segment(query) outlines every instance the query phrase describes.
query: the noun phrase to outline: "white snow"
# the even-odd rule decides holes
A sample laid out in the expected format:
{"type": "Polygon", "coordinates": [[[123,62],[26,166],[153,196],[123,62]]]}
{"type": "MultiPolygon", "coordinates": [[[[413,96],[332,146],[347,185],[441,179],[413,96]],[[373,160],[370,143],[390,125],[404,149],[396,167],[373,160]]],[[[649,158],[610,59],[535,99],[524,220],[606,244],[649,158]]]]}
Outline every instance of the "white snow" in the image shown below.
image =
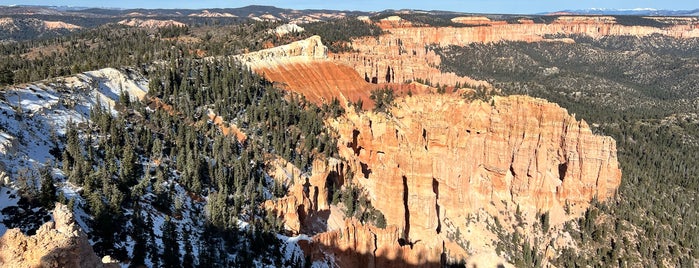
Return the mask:
{"type": "MultiPolygon", "coordinates": [[[[56,138],[65,135],[68,124],[88,122],[91,108],[98,104],[116,114],[115,105],[119,100],[122,91],[127,91],[132,98],[143,98],[147,92],[147,80],[128,75],[125,71],[109,68],[10,88],[0,92],[0,171],[4,171],[12,181],[17,178],[18,171],[25,169],[33,170],[48,162],[56,163],[62,161],[49,153],[56,143],[56,138]]],[[[183,232],[188,231],[193,245],[193,255],[196,261],[199,249],[196,242],[200,240],[206,219],[204,210],[206,199],[197,201],[189,197],[183,188],[177,183],[180,175],[169,176],[166,186],[173,185],[175,192],[174,198],[180,200],[182,205],[181,217],[173,218],[172,222],[176,225],[180,243],[179,248],[182,256],[185,252],[185,244],[182,238],[183,232]]],[[[87,233],[93,232],[89,226],[90,216],[83,209],[85,202],[78,194],[82,189],[66,181],[59,181],[66,178],[60,169],[53,169],[54,177],[58,178],[58,188],[66,198],[75,200],[74,214],[77,224],[87,233]]],[[[287,261],[295,258],[302,262],[304,258],[298,242],[303,240],[309,241],[310,237],[303,235],[293,237],[277,236],[285,245],[281,253],[287,261]]],[[[152,218],[155,241],[162,250],[162,227],[165,221],[165,215],[157,210],[148,202],[141,202],[143,215],[147,215],[152,218]]],[[[7,187],[0,187],[0,210],[9,206],[16,206],[19,198],[9,198],[16,191],[7,187]]],[[[128,237],[118,245],[123,246],[129,253],[133,253],[134,241],[133,237],[128,237]]],[[[244,230],[250,227],[243,216],[238,222],[239,229],[244,230]]],[[[0,214],[0,235],[6,231],[6,227],[1,223],[4,215],[0,214]]],[[[147,192],[142,199],[153,200],[155,195],[147,192]]],[[[264,192],[265,197],[271,198],[272,194],[266,188],[264,192]]],[[[314,263],[313,267],[322,267],[323,263],[314,263]]],[[[271,177],[265,176],[266,180],[271,184],[271,177]]],[[[145,265],[152,265],[148,257],[145,265]]],[[[124,228],[131,228],[130,223],[124,228]]],[[[125,213],[134,213],[130,210],[125,213]]]]}
{"type": "MultiPolygon", "coordinates": [[[[5,208],[8,207],[12,206],[16,206],[18,201],[19,201],[19,198],[15,190],[7,187],[0,187],[0,211],[5,208]],[[9,197],[12,195],[16,196],[13,198],[9,197]]],[[[0,236],[1,236],[7,231],[7,227],[2,223],[4,219],[4,215],[0,212],[0,236]]]]}
{"type": "Polygon", "coordinates": [[[95,105],[99,104],[106,108],[114,107],[114,103],[118,101],[122,90],[126,91],[134,98],[142,98],[147,93],[147,81],[143,79],[131,79],[121,71],[111,68],[106,68],[73,76],[47,80],[19,87],[10,88],[3,92],[0,101],[0,163],[4,164],[7,174],[12,178],[16,177],[16,172],[22,168],[34,168],[26,165],[34,163],[45,163],[49,161],[59,161],[49,154],[54,145],[51,136],[63,135],[69,122],[80,123],[89,119],[90,109],[95,105]]]}
{"type": "MultiPolygon", "coordinates": [[[[147,93],[147,82],[144,78],[131,79],[124,72],[111,68],[107,68],[74,76],[52,79],[8,88],[0,92],[0,172],[4,172],[13,182],[20,170],[34,170],[44,164],[60,161],[48,152],[55,146],[54,141],[58,136],[64,135],[69,122],[78,123],[88,121],[91,107],[99,104],[106,108],[112,108],[114,102],[118,101],[121,90],[126,90],[134,98],[142,98],[147,93]]],[[[87,232],[91,231],[85,221],[89,216],[77,205],[75,210],[77,223],[87,232]]],[[[3,187],[0,196],[0,208],[16,205],[18,198],[10,199],[6,193],[10,188],[3,187]]],[[[70,185],[59,187],[67,198],[76,198],[77,203],[81,202],[77,191],[81,189],[70,185]]],[[[64,177],[60,170],[54,168],[54,175],[59,178],[64,177]]],[[[0,222],[0,233],[4,233],[7,228],[0,222]]]]}

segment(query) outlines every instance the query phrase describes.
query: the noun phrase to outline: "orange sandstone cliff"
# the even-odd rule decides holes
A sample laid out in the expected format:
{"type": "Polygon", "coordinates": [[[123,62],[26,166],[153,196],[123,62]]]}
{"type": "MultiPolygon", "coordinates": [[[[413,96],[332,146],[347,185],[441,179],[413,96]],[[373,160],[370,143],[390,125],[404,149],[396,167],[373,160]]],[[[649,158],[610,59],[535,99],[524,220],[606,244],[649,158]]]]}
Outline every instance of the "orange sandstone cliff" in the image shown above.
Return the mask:
{"type": "Polygon", "coordinates": [[[348,66],[334,61],[328,60],[327,47],[323,45],[320,37],[314,36],[307,39],[295,42],[290,44],[237,56],[236,57],[257,73],[274,82],[282,88],[304,95],[309,101],[319,104],[323,102],[329,102],[336,97],[343,105],[349,102],[355,102],[360,99],[368,103],[370,91],[373,87],[357,74],[355,70],[348,66]]]}
{"type": "MultiPolygon", "coordinates": [[[[388,224],[398,227],[400,237],[424,247],[421,255],[432,262],[439,260],[444,245],[451,241],[448,234],[458,227],[462,232],[469,223],[469,216],[484,210],[491,215],[498,215],[507,210],[514,211],[517,206],[521,207],[525,217],[533,221],[537,212],[551,212],[558,224],[566,218],[563,211],[566,204],[585,207],[593,197],[604,201],[613,195],[620,184],[621,172],[618,166],[615,141],[611,138],[593,135],[585,121],[578,121],[557,105],[525,96],[496,97],[489,103],[478,101],[473,102],[447,95],[421,95],[401,99],[391,111],[391,117],[381,113],[350,113],[330,123],[340,136],[341,156],[347,159],[350,169],[358,171],[353,181],[368,190],[373,205],[384,213],[388,224]]],[[[449,247],[453,256],[465,256],[469,253],[453,246],[449,247]]]]}
{"type": "MultiPolygon", "coordinates": [[[[493,97],[485,101],[464,99],[457,94],[419,94],[399,99],[387,113],[363,112],[348,108],[345,115],[325,123],[337,133],[340,159],[315,160],[312,173],[305,174],[282,161],[269,164],[271,176],[292,183],[287,197],[268,202],[264,205],[283,219],[289,232],[315,235],[303,248],[312,260],[329,261],[342,267],[389,267],[440,266],[445,262],[481,256],[495,265],[506,263],[493,257],[497,237],[491,227],[495,219],[505,224],[506,232],[518,232],[531,240],[536,235],[533,227],[540,213],[550,213],[552,230],[559,230],[563,222],[578,217],[592,199],[606,200],[614,195],[620,183],[621,172],[618,166],[615,141],[609,137],[594,135],[584,121],[579,121],[558,105],[526,96],[493,97]],[[388,226],[383,229],[344,218],[340,207],[329,204],[332,189],[351,183],[360,186],[370,198],[371,204],[384,214],[388,226]],[[515,210],[521,211],[524,225],[513,229],[515,210]]],[[[359,53],[329,54],[317,37],[279,47],[240,56],[252,69],[288,90],[302,94],[317,103],[337,98],[345,102],[367,97],[373,87],[361,77],[378,77],[379,86],[419,79],[449,85],[459,83],[468,87],[490,87],[488,83],[439,72],[440,58],[424,46],[433,40],[457,40],[451,34],[457,31],[475,31],[480,27],[458,28],[416,28],[393,18],[385,23],[398,24],[382,37],[355,40],[352,45],[359,53]]],[[[549,251],[547,244],[566,244],[566,236],[559,233],[538,234],[540,251],[549,251]]],[[[499,23],[487,27],[509,26],[499,23]]],[[[593,23],[612,24],[603,20],[593,23]]]]}
{"type": "Polygon", "coordinates": [[[305,248],[312,258],[329,257],[342,267],[364,266],[383,267],[440,266],[444,260],[457,260],[475,255],[494,252],[495,238],[491,232],[473,224],[474,215],[497,218],[502,222],[512,222],[514,211],[520,207],[527,227],[519,232],[529,233],[539,213],[549,212],[554,226],[579,216],[593,198],[605,200],[613,196],[620,183],[621,172],[618,166],[615,141],[609,137],[593,135],[585,121],[579,121],[555,104],[525,96],[495,97],[490,102],[470,101],[454,95],[424,94],[399,99],[389,115],[382,113],[349,111],[343,116],[326,124],[339,133],[340,156],[347,161],[333,160],[326,164],[319,160],[314,166],[313,174],[304,178],[287,169],[281,174],[297,180],[289,197],[268,204],[295,232],[318,233],[305,248]],[[352,221],[339,223],[327,198],[330,185],[351,183],[344,178],[352,173],[351,182],[365,189],[373,205],[385,215],[388,228],[382,229],[352,221]],[[464,246],[465,240],[473,242],[470,248],[464,246]],[[455,238],[456,233],[465,234],[459,239],[455,238]],[[319,226],[317,219],[325,220],[319,226]]]}
{"type": "Polygon", "coordinates": [[[569,38],[557,38],[551,39],[546,36],[567,35],[584,35],[596,38],[613,35],[636,36],[640,37],[658,34],[679,38],[692,38],[699,37],[699,18],[647,18],[669,24],[665,27],[637,26],[628,26],[617,23],[615,17],[575,16],[560,16],[551,23],[534,23],[530,20],[523,19],[515,24],[509,24],[502,21],[493,21],[484,17],[455,17],[452,22],[468,25],[470,27],[418,27],[398,16],[394,16],[374,22],[366,18],[362,21],[376,24],[387,32],[379,37],[366,37],[353,40],[350,46],[357,52],[334,54],[329,55],[332,59],[342,62],[353,68],[362,76],[376,77],[378,83],[393,82],[401,83],[418,79],[427,80],[432,84],[451,85],[459,84],[474,87],[489,87],[486,82],[458,76],[452,73],[441,73],[438,67],[441,63],[441,58],[426,46],[463,46],[474,43],[493,43],[503,41],[539,42],[544,41],[575,42],[569,38]],[[390,67],[390,81],[386,79],[390,67]]]}
{"type": "Polygon", "coordinates": [[[385,214],[388,222],[405,229],[405,234],[412,239],[428,239],[423,235],[436,235],[443,220],[449,218],[453,220],[484,207],[503,201],[520,205],[533,211],[547,211],[560,208],[566,203],[587,203],[594,197],[604,200],[614,195],[621,177],[616,154],[616,143],[612,138],[594,135],[584,121],[578,121],[557,105],[543,100],[524,96],[494,97],[491,103],[471,101],[448,95],[422,95],[401,99],[391,111],[391,116],[381,113],[350,113],[329,124],[339,133],[340,155],[347,159],[351,169],[360,171],[353,180],[371,191],[373,204],[385,214]]]}

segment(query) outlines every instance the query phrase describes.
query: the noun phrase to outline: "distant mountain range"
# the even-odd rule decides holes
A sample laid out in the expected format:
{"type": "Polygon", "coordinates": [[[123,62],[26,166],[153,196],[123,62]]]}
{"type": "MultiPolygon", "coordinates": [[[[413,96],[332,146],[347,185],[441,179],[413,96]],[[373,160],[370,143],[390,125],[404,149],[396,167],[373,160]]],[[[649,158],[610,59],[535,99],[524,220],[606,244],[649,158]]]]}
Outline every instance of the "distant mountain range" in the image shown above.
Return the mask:
{"type": "MultiPolygon", "coordinates": [[[[275,6],[253,5],[236,8],[187,9],[136,9],[102,8],[59,6],[16,5],[6,6],[0,5],[0,16],[17,15],[42,15],[96,17],[130,17],[134,15],[139,15],[153,17],[168,17],[199,16],[204,9],[212,14],[227,14],[236,17],[248,17],[269,14],[279,18],[296,18],[316,13],[343,13],[349,16],[354,16],[375,14],[380,12],[350,11],[331,10],[327,9],[319,10],[297,10],[274,7],[275,6]]],[[[671,10],[647,8],[621,9],[592,8],[588,9],[566,10],[554,12],[545,12],[531,15],[561,15],[565,14],[578,15],[623,15],[646,16],[699,16],[699,9],[689,10],[671,10]]],[[[424,11],[432,14],[453,13],[448,11],[424,11]]],[[[393,12],[396,10],[385,10],[384,12],[393,12]]]]}
{"type": "MultiPolygon", "coordinates": [[[[250,20],[281,21],[295,23],[303,23],[332,20],[346,17],[383,15],[429,14],[435,16],[443,16],[448,20],[455,16],[466,16],[475,14],[446,11],[428,11],[404,9],[400,10],[386,10],[377,12],[327,10],[299,10],[280,8],[272,6],[254,5],[236,8],[188,9],[130,9],[108,8],[94,8],[59,6],[44,6],[24,5],[0,6],[0,41],[19,40],[68,34],[80,29],[87,29],[110,23],[116,23],[126,19],[158,20],[167,21],[173,20],[178,23],[190,25],[203,24],[213,21],[217,23],[230,23],[242,20],[250,20]]],[[[618,15],[649,16],[699,16],[699,9],[691,10],[659,10],[646,8],[636,9],[598,9],[568,10],[532,15],[538,17],[549,15],[618,15]]],[[[488,14],[488,18],[504,20],[508,19],[511,15],[488,14]]]]}
{"type": "Polygon", "coordinates": [[[551,13],[545,13],[548,14],[565,14],[588,15],[619,15],[642,16],[699,16],[699,9],[689,10],[664,10],[649,8],[621,9],[590,8],[592,9],[572,10],[567,10],[551,13]]]}
{"type": "Polygon", "coordinates": [[[351,15],[363,15],[370,14],[370,12],[330,10],[297,10],[274,7],[274,6],[253,5],[236,8],[187,9],[130,9],[108,8],[97,8],[54,6],[42,6],[24,5],[0,6],[0,16],[17,15],[44,15],[67,16],[100,17],[100,18],[111,17],[130,17],[137,16],[160,17],[176,17],[199,16],[203,12],[209,14],[216,14],[223,17],[247,17],[258,16],[269,14],[279,18],[295,18],[318,13],[329,13],[351,15]]]}

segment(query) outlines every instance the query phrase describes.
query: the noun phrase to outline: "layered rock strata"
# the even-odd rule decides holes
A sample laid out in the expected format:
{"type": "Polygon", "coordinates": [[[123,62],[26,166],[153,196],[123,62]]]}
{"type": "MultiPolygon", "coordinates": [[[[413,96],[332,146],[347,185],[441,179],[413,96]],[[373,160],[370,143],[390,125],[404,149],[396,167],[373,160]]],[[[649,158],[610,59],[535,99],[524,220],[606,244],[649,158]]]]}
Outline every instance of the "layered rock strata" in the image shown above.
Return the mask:
{"type": "Polygon", "coordinates": [[[304,95],[309,101],[319,104],[332,101],[336,97],[343,106],[348,102],[355,102],[360,99],[370,105],[369,95],[374,86],[364,80],[353,68],[328,59],[328,49],[322,43],[320,37],[314,36],[307,39],[281,46],[237,56],[236,57],[254,71],[269,80],[275,82],[277,86],[304,95]]]}
{"type": "Polygon", "coordinates": [[[587,203],[594,198],[605,200],[614,195],[619,185],[621,176],[616,154],[616,143],[612,138],[594,135],[584,121],[579,121],[555,104],[525,96],[493,97],[492,102],[470,101],[447,95],[422,95],[403,99],[391,111],[392,117],[379,113],[350,113],[330,124],[339,134],[340,153],[352,170],[358,170],[355,181],[370,191],[373,204],[384,213],[389,224],[395,224],[405,231],[407,238],[426,239],[438,233],[445,218],[459,219],[477,210],[502,201],[519,205],[534,212],[543,212],[561,208],[567,203],[587,203]]]}
{"type": "Polygon", "coordinates": [[[614,17],[576,16],[560,16],[549,24],[537,23],[527,19],[521,19],[517,24],[509,24],[502,21],[494,21],[484,17],[455,17],[452,22],[470,25],[467,27],[416,27],[406,20],[396,16],[374,22],[363,20],[368,23],[374,23],[386,30],[386,33],[378,37],[359,38],[352,41],[351,46],[356,52],[331,55],[331,57],[352,67],[362,76],[366,74],[370,78],[376,78],[378,83],[393,82],[402,83],[419,79],[433,84],[450,85],[460,84],[472,87],[488,87],[487,83],[449,73],[441,73],[438,68],[441,62],[440,57],[430,50],[427,46],[464,46],[474,43],[492,43],[506,41],[538,42],[547,41],[574,42],[568,38],[550,38],[550,36],[565,35],[584,35],[596,38],[607,36],[636,36],[640,37],[659,34],[677,38],[692,38],[699,37],[699,20],[692,18],[648,18],[664,23],[669,23],[667,27],[629,26],[619,24],[614,17]]]}
{"type": "Polygon", "coordinates": [[[326,164],[318,160],[309,179],[294,175],[294,169],[277,170],[275,177],[296,179],[288,197],[268,204],[293,230],[319,232],[325,227],[328,232],[318,233],[305,248],[308,255],[318,259],[325,256],[343,267],[363,266],[384,267],[439,266],[446,260],[457,260],[477,254],[492,254],[494,243],[484,229],[472,227],[474,215],[489,215],[495,218],[511,216],[519,205],[525,223],[531,227],[541,213],[550,212],[553,226],[579,216],[593,198],[603,201],[615,195],[621,176],[616,154],[616,142],[609,137],[593,135],[585,121],[579,121],[555,104],[525,96],[495,97],[487,102],[466,100],[454,95],[427,94],[399,99],[389,115],[382,113],[348,111],[345,115],[327,124],[339,134],[340,155],[345,161],[334,160],[326,164]],[[319,223],[310,219],[311,215],[318,215],[329,210],[327,195],[332,186],[350,183],[343,179],[349,174],[354,174],[350,181],[365,189],[373,205],[384,214],[388,227],[381,229],[351,221],[329,228],[330,224],[308,227],[319,223]],[[486,240],[480,248],[475,250],[464,247],[464,241],[454,240],[455,232],[466,236],[466,232],[485,232],[476,236],[486,240]]]}
{"type": "MultiPolygon", "coordinates": [[[[578,121],[557,105],[525,96],[494,97],[491,102],[470,101],[447,95],[422,95],[403,99],[390,112],[392,116],[380,113],[351,113],[329,124],[339,133],[342,157],[348,160],[350,169],[359,171],[353,181],[369,191],[372,204],[384,213],[388,224],[397,226],[401,237],[407,241],[419,241],[434,253],[449,239],[446,234],[449,228],[466,228],[469,216],[483,209],[496,216],[503,210],[514,210],[516,206],[521,206],[525,218],[533,219],[538,212],[563,211],[565,206],[573,204],[586,207],[593,198],[605,200],[614,195],[620,183],[621,172],[618,166],[615,141],[611,138],[594,135],[584,121],[578,121]]],[[[432,259],[439,257],[431,254],[432,259]]]]}

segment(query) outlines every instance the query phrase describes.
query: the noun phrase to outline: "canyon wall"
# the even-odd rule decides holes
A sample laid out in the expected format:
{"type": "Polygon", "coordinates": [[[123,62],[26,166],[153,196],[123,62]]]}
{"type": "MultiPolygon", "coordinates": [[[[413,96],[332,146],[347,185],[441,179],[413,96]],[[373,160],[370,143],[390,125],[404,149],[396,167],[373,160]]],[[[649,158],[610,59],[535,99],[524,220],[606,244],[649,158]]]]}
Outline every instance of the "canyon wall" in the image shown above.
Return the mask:
{"type": "Polygon", "coordinates": [[[339,214],[331,220],[330,188],[334,185],[340,186],[345,184],[344,180],[348,171],[346,164],[341,160],[333,158],[321,159],[315,159],[312,165],[312,173],[304,173],[292,164],[280,158],[276,158],[266,163],[267,168],[266,172],[274,179],[290,186],[286,197],[275,200],[267,200],[263,206],[274,213],[280,218],[284,220],[285,229],[293,234],[313,234],[343,227],[339,214]]]}
{"type": "Polygon", "coordinates": [[[350,113],[329,124],[338,131],[341,156],[348,160],[351,169],[359,171],[354,181],[372,192],[372,203],[386,215],[387,222],[405,228],[407,236],[422,233],[431,235],[441,225],[440,218],[458,218],[476,210],[502,201],[518,204],[534,212],[562,208],[565,203],[587,203],[594,197],[603,200],[613,196],[620,182],[621,175],[616,156],[616,144],[612,138],[593,135],[585,121],[578,121],[556,104],[524,96],[494,97],[491,103],[470,101],[447,95],[421,95],[402,99],[391,111],[392,117],[379,113],[350,113]]]}
{"type": "Polygon", "coordinates": [[[539,42],[544,41],[575,42],[569,38],[547,38],[547,36],[580,34],[596,38],[613,35],[622,36],[636,36],[640,37],[658,34],[679,38],[692,38],[699,37],[699,21],[695,18],[650,18],[660,22],[673,24],[662,28],[646,26],[626,26],[617,23],[615,17],[571,16],[562,16],[548,24],[534,23],[530,20],[521,20],[516,25],[490,20],[484,17],[455,17],[452,22],[470,25],[467,27],[416,27],[408,21],[395,16],[374,22],[364,21],[377,24],[387,32],[379,37],[365,37],[352,40],[351,46],[357,52],[334,54],[330,54],[331,58],[354,68],[361,76],[376,77],[379,83],[391,82],[402,83],[418,79],[427,80],[434,85],[453,85],[457,83],[471,87],[489,87],[488,83],[458,76],[452,73],[443,73],[438,70],[441,60],[428,46],[464,46],[474,43],[492,43],[506,41],[539,42]],[[390,82],[387,75],[390,67],[390,82]]]}
{"type": "MultiPolygon", "coordinates": [[[[524,96],[494,97],[486,101],[465,99],[456,94],[428,94],[432,89],[418,90],[418,85],[404,82],[420,79],[436,84],[492,89],[489,83],[438,71],[440,57],[425,47],[429,43],[462,45],[490,38],[520,38],[524,41],[539,41],[544,39],[523,29],[504,30],[492,36],[459,38],[458,33],[468,37],[473,33],[512,25],[492,23],[484,27],[448,28],[412,27],[394,17],[384,23],[398,25],[385,35],[355,40],[352,45],[358,52],[329,54],[317,37],[240,57],[254,70],[287,90],[302,94],[314,102],[321,103],[338,97],[342,103],[368,97],[369,91],[382,85],[410,90],[414,87],[419,94],[398,99],[388,113],[363,112],[348,108],[343,116],[327,121],[326,125],[338,133],[340,159],[314,161],[313,173],[304,175],[286,162],[269,163],[270,173],[275,179],[292,183],[287,197],[268,202],[264,205],[282,219],[291,233],[316,234],[303,249],[313,260],[331,260],[339,266],[394,267],[439,266],[448,261],[475,256],[492,256],[497,238],[488,225],[496,218],[512,232],[515,211],[520,211],[524,223],[523,236],[532,231],[541,213],[550,213],[552,229],[580,216],[594,198],[605,200],[615,195],[621,179],[616,153],[616,142],[611,138],[594,135],[584,121],[579,121],[556,104],[524,96]],[[329,203],[332,189],[349,183],[360,185],[369,196],[372,205],[384,214],[388,226],[383,229],[338,216],[338,207],[329,203]],[[369,84],[361,77],[376,78],[378,85],[369,84]],[[509,31],[526,31],[520,36],[509,36],[509,31]]],[[[616,24],[601,19],[589,25],[606,25],[619,32],[642,28],[618,28],[616,24]]],[[[561,22],[553,28],[584,30],[579,21],[572,24],[561,22]]],[[[545,27],[530,22],[512,27],[545,27]]]]}
{"type": "MultiPolygon", "coordinates": [[[[611,138],[593,135],[585,121],[578,121],[557,105],[545,101],[524,96],[494,97],[490,103],[466,100],[450,95],[419,95],[400,99],[395,108],[390,110],[391,116],[381,113],[349,113],[329,124],[339,133],[340,154],[348,163],[350,169],[358,171],[352,181],[368,190],[373,205],[384,213],[387,223],[398,228],[400,237],[408,241],[418,241],[429,252],[438,252],[450,239],[447,234],[455,228],[465,229],[471,216],[483,210],[494,216],[520,207],[525,218],[536,222],[538,213],[551,212],[553,225],[578,216],[566,215],[566,206],[577,207],[578,212],[586,208],[593,198],[605,200],[613,196],[620,183],[621,172],[618,166],[615,141],[611,138]]],[[[466,249],[452,247],[451,256],[467,256],[466,249]]],[[[427,255],[429,260],[439,259],[438,255],[427,255]]]]}
{"type": "Polygon", "coordinates": [[[328,59],[327,48],[318,36],[314,36],[307,39],[280,46],[242,55],[234,56],[254,71],[269,80],[275,82],[278,87],[301,94],[308,100],[317,104],[331,101],[336,97],[343,106],[348,102],[355,102],[360,99],[371,108],[370,92],[375,86],[367,82],[351,67],[328,59]]]}
{"type": "MultiPolygon", "coordinates": [[[[496,218],[507,228],[514,225],[515,211],[520,210],[524,223],[518,232],[525,234],[531,233],[541,213],[550,213],[552,229],[580,216],[594,197],[603,201],[615,195],[621,179],[616,153],[616,142],[609,137],[594,135],[584,121],[579,121],[557,105],[544,100],[523,96],[495,97],[488,102],[467,100],[452,94],[422,94],[398,99],[390,114],[349,110],[346,114],[326,123],[340,135],[338,142],[341,159],[315,160],[312,174],[299,175],[300,171],[287,163],[270,163],[270,174],[278,180],[294,181],[288,197],[267,202],[266,206],[284,219],[288,229],[294,233],[316,234],[303,250],[314,260],[332,260],[342,267],[413,267],[417,266],[438,267],[445,262],[481,255],[492,256],[498,238],[487,224],[496,218]],[[365,190],[372,204],[385,215],[387,227],[382,229],[350,219],[339,223],[328,197],[333,185],[340,186],[348,183],[359,185],[365,190]]],[[[497,263],[507,265],[502,259],[497,263]]]]}

